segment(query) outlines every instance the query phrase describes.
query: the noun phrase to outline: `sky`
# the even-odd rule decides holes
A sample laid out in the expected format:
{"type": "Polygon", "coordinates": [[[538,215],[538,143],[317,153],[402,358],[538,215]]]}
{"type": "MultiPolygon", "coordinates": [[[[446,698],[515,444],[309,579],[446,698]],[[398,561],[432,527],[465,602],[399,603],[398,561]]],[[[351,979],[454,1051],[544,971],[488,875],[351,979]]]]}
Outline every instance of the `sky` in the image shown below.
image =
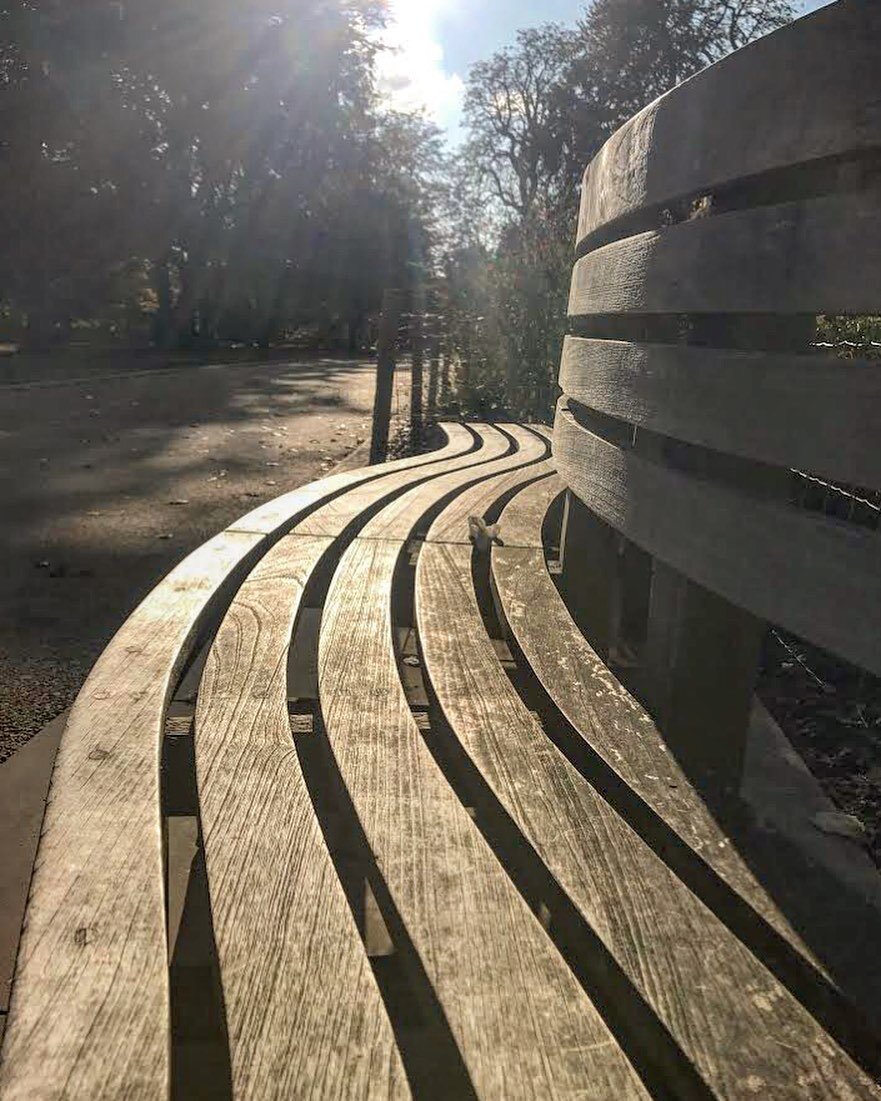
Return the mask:
{"type": "MultiPolygon", "coordinates": [[[[387,54],[381,63],[380,76],[386,95],[393,105],[403,108],[421,107],[442,129],[454,144],[461,138],[461,107],[468,70],[471,65],[513,42],[519,28],[546,22],[574,23],[586,6],[586,0],[390,0],[391,19],[383,38],[394,52],[387,54]]],[[[806,13],[824,5],[831,0],[803,0],[799,5],[806,13]]]]}

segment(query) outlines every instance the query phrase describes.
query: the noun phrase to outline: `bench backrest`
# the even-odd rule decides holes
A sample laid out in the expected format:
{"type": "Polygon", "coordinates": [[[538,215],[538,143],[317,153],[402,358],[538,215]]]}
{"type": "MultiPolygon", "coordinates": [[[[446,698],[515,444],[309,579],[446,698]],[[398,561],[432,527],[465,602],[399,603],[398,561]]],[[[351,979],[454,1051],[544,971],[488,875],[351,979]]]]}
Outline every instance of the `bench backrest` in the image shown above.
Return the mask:
{"type": "Polygon", "coordinates": [[[756,621],[778,625],[875,674],[881,673],[881,553],[876,521],[872,492],[881,488],[881,364],[839,357],[816,343],[817,315],[881,313],[881,109],[879,51],[881,5],[841,1],[742,49],[646,107],[610,138],[585,173],[560,385],[563,392],[555,426],[555,456],[575,500],[652,558],[645,576],[645,694],[664,712],[671,671],[688,648],[705,652],[708,639],[731,648],[732,634],[753,633],[756,621]],[[849,506],[837,517],[806,511],[798,494],[817,485],[839,485],[849,506]],[[717,620],[695,643],[693,622],[717,620]],[[687,599],[671,591],[672,579],[691,586],[687,599]]]}

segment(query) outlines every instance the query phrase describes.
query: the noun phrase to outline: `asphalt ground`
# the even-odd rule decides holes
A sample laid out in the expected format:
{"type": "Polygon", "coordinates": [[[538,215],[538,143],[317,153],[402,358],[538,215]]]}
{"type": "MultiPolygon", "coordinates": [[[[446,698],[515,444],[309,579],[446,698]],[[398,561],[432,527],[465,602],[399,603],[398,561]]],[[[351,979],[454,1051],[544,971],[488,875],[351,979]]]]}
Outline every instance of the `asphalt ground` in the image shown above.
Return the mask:
{"type": "MultiPolygon", "coordinates": [[[[71,703],[93,662],[127,614],[178,560],[255,505],[326,473],[369,437],[375,373],[367,361],[306,358],[282,362],[147,367],[125,371],[110,368],[85,376],[75,367],[33,380],[0,385],[0,762],[71,703]]],[[[394,407],[400,416],[407,397],[403,377],[396,387],[394,407]]]]}

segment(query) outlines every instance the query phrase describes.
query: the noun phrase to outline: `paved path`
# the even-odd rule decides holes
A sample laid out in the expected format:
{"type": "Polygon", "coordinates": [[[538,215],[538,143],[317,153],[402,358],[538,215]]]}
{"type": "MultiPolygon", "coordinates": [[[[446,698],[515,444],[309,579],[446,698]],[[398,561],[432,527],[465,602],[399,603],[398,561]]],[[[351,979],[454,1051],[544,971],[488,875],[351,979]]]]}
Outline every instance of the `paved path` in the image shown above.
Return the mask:
{"type": "MultiPolygon", "coordinates": [[[[0,499],[3,503],[0,549],[0,762],[71,702],[89,667],[123,618],[171,565],[223,526],[261,501],[323,474],[368,437],[374,375],[369,363],[313,358],[297,362],[166,368],[82,379],[0,387],[0,499]]],[[[403,380],[396,395],[402,410],[406,397],[403,380]]]]}

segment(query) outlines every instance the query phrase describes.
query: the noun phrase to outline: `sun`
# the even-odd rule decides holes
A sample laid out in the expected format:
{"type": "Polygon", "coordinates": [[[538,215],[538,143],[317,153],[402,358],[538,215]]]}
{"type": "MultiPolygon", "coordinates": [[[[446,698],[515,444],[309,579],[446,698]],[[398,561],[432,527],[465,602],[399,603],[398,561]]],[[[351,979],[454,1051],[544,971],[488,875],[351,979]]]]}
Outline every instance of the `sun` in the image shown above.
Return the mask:
{"type": "Polygon", "coordinates": [[[382,32],[381,40],[386,49],[380,56],[378,67],[380,89],[390,105],[400,110],[422,110],[443,128],[456,126],[464,92],[464,83],[460,74],[446,71],[440,32],[441,18],[455,10],[455,0],[390,0],[388,27],[382,32]]]}

